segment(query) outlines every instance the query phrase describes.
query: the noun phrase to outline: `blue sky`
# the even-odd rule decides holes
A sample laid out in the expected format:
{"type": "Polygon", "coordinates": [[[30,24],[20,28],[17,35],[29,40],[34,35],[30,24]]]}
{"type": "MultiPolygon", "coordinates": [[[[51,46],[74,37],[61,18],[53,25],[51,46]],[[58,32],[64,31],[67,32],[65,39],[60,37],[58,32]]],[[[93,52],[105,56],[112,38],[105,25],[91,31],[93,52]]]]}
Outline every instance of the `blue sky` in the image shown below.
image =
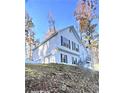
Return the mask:
{"type": "MultiPolygon", "coordinates": [[[[31,17],[32,17],[33,22],[35,26],[33,29],[36,34],[35,37],[40,39],[42,41],[45,34],[48,30],[48,12],[51,11],[53,16],[55,20],[55,25],[57,30],[60,29],[61,29],[70,25],[76,25],[76,22],[74,16],[73,17],[74,12],[77,2],[77,0],[26,0],[25,6],[26,10],[31,17]]],[[[97,30],[98,32],[98,28],[97,26],[97,30]]]]}

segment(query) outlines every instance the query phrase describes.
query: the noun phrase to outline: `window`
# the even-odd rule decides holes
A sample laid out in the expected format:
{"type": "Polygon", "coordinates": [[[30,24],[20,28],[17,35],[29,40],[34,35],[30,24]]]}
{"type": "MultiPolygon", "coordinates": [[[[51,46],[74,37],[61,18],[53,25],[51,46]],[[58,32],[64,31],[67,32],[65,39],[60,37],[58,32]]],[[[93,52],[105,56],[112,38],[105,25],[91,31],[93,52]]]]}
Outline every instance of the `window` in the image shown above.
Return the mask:
{"type": "Polygon", "coordinates": [[[61,37],[61,45],[70,49],[70,40],[67,39],[62,36],[61,37]]]}
{"type": "Polygon", "coordinates": [[[45,57],[44,62],[45,63],[49,63],[49,61],[47,57],[45,57]]]}
{"type": "Polygon", "coordinates": [[[61,62],[63,63],[67,63],[67,55],[65,55],[61,54],[61,62]]]}
{"type": "Polygon", "coordinates": [[[77,53],[79,50],[79,45],[77,43],[76,48],[77,53]]]}
{"type": "Polygon", "coordinates": [[[77,64],[77,58],[72,57],[72,64],[77,64]]]}
{"type": "Polygon", "coordinates": [[[75,50],[75,44],[72,40],[72,50],[75,50]]]}
{"type": "Polygon", "coordinates": [[[75,43],[72,41],[72,50],[74,50],[78,52],[79,50],[79,45],[75,43]]]}
{"type": "Polygon", "coordinates": [[[51,63],[55,63],[55,56],[50,56],[50,61],[51,63]]]}
{"type": "Polygon", "coordinates": [[[74,57],[72,57],[72,64],[76,63],[74,61],[74,57]]]}

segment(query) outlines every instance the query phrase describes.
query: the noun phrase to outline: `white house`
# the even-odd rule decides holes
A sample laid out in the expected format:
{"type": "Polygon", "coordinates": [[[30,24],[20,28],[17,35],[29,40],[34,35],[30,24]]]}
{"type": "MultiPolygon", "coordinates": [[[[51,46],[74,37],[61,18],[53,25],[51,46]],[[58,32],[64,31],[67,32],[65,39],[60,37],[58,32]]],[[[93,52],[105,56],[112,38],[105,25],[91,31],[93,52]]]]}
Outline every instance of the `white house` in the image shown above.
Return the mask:
{"type": "Polygon", "coordinates": [[[33,50],[33,62],[36,63],[59,63],[70,64],[74,64],[83,63],[86,59],[87,55],[87,51],[86,50],[83,46],[83,44],[81,44],[81,42],[80,38],[75,29],[73,26],[68,26],[70,27],[67,27],[58,31],[54,32],[51,36],[43,41],[39,46],[34,49],[33,50]]]}

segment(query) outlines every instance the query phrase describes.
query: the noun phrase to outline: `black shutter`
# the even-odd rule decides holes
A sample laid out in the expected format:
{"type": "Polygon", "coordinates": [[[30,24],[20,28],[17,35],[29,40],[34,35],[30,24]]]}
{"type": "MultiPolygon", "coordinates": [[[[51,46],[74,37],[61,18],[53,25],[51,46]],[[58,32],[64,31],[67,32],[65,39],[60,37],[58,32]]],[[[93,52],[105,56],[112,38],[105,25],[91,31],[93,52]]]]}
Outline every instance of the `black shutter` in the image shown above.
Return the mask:
{"type": "Polygon", "coordinates": [[[61,63],[62,61],[62,53],[61,55],[61,63]]]}
{"type": "Polygon", "coordinates": [[[61,35],[61,47],[63,44],[63,37],[61,35]]]}

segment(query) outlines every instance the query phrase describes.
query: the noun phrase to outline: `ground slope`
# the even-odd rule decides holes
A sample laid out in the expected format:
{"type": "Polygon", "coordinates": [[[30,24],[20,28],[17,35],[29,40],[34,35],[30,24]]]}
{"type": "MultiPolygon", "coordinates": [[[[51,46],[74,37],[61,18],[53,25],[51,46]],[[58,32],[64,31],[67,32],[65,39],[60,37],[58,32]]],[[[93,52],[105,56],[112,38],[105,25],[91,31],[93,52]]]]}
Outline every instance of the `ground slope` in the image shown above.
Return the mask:
{"type": "Polygon", "coordinates": [[[99,89],[99,73],[97,72],[82,68],[82,69],[76,66],[72,66],[59,64],[26,64],[25,77],[25,85],[26,93],[32,93],[37,91],[41,91],[41,93],[98,93],[99,89]]]}

